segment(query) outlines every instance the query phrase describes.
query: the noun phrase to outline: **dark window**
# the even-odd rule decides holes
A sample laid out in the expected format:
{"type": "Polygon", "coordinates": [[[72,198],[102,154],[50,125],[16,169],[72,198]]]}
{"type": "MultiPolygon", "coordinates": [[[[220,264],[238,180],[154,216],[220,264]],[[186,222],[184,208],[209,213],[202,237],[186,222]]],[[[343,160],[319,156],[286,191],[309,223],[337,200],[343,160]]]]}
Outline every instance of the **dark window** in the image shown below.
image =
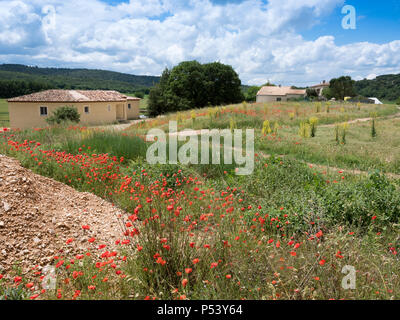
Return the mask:
{"type": "Polygon", "coordinates": [[[43,116],[47,116],[48,112],[47,107],[40,107],[40,115],[43,116]]]}
{"type": "Polygon", "coordinates": [[[89,112],[89,107],[87,106],[84,107],[84,111],[87,115],[89,112]]]}
{"type": "Polygon", "coordinates": [[[131,109],[131,104],[128,104],[128,109],[131,109]]]}
{"type": "Polygon", "coordinates": [[[283,99],[281,98],[277,98],[277,101],[281,101],[283,99]]]}

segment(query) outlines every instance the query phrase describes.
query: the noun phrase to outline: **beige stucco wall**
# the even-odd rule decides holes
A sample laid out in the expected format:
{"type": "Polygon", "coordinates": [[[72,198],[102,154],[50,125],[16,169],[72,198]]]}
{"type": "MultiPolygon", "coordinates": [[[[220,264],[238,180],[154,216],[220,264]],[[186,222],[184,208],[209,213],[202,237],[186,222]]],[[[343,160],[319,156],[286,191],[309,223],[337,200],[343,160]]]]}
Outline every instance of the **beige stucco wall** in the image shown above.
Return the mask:
{"type": "Polygon", "coordinates": [[[268,102],[277,102],[277,98],[281,98],[281,101],[285,102],[289,99],[294,98],[298,99],[296,98],[304,97],[304,95],[293,94],[289,94],[289,95],[282,96],[274,95],[257,95],[256,103],[257,102],[263,103],[268,102]]]}
{"type": "Polygon", "coordinates": [[[137,119],[139,118],[140,100],[128,100],[126,104],[127,106],[127,119],[130,120],[137,119]],[[128,108],[128,104],[131,104],[131,109],[128,108]]]}
{"type": "Polygon", "coordinates": [[[277,98],[281,98],[281,101],[287,101],[287,97],[285,96],[267,95],[257,95],[256,103],[257,102],[262,102],[260,103],[271,102],[276,102],[277,100],[277,98]]]}
{"type": "Polygon", "coordinates": [[[41,103],[23,102],[8,102],[10,122],[10,128],[18,128],[22,129],[44,127],[48,125],[45,119],[52,115],[53,111],[60,107],[68,105],[76,107],[81,116],[81,124],[88,125],[97,125],[111,123],[116,121],[116,106],[118,103],[122,103],[125,108],[127,108],[126,102],[106,102],[71,103],[63,102],[53,103],[45,102],[41,103]],[[40,116],[40,106],[44,106],[48,108],[48,116],[40,116]],[[89,106],[89,112],[87,115],[84,111],[85,106],[89,106]]]}
{"type": "Polygon", "coordinates": [[[305,97],[305,95],[299,94],[288,94],[287,97],[287,99],[296,98],[294,99],[303,98],[305,97]]]}

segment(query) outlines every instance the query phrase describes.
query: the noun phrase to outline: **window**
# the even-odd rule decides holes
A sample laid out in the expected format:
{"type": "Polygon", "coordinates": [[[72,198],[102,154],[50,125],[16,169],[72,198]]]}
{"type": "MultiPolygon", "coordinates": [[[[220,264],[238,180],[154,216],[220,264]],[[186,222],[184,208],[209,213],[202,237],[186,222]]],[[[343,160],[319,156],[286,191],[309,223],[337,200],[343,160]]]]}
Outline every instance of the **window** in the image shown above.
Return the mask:
{"type": "Polygon", "coordinates": [[[277,98],[277,101],[282,101],[282,98],[277,98]]]}
{"type": "Polygon", "coordinates": [[[40,115],[43,116],[47,116],[48,114],[48,112],[47,107],[43,106],[41,107],[40,108],[40,115]]]}
{"type": "Polygon", "coordinates": [[[131,109],[131,104],[128,104],[128,109],[131,109]]]}
{"type": "Polygon", "coordinates": [[[108,105],[108,111],[111,111],[111,107],[112,106],[108,105]]]}
{"type": "Polygon", "coordinates": [[[87,114],[89,114],[89,106],[85,106],[84,108],[84,112],[87,114]]]}

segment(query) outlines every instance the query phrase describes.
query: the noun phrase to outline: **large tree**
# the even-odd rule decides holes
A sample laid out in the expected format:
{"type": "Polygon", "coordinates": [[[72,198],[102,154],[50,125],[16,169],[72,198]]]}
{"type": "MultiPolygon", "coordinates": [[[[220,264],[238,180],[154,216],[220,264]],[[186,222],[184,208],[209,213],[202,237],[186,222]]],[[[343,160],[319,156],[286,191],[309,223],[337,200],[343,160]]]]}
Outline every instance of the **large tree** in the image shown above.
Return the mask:
{"type": "Polygon", "coordinates": [[[216,62],[203,65],[196,61],[187,61],[182,63],[170,70],[166,69],[163,74],[159,83],[151,90],[149,98],[149,116],[155,116],[164,113],[203,107],[209,105],[218,105],[241,102],[244,98],[241,92],[241,82],[237,74],[231,66],[226,65],[216,62]]]}
{"type": "Polygon", "coordinates": [[[167,103],[166,94],[165,96],[167,85],[168,87],[168,82],[170,75],[170,71],[167,67],[163,72],[159,82],[151,89],[149,94],[148,111],[149,116],[156,116],[165,112],[164,110],[167,103]]]}
{"type": "Polygon", "coordinates": [[[354,97],[356,94],[354,87],[355,83],[354,79],[353,81],[350,76],[341,76],[343,77],[332,79],[330,82],[330,94],[338,100],[344,100],[345,97],[354,97]]]}
{"type": "Polygon", "coordinates": [[[240,102],[244,100],[243,95],[241,91],[241,81],[238,75],[230,65],[225,65],[217,62],[202,65],[204,72],[206,84],[205,88],[206,94],[208,98],[207,104],[216,105],[214,106],[225,104],[240,102]]]}

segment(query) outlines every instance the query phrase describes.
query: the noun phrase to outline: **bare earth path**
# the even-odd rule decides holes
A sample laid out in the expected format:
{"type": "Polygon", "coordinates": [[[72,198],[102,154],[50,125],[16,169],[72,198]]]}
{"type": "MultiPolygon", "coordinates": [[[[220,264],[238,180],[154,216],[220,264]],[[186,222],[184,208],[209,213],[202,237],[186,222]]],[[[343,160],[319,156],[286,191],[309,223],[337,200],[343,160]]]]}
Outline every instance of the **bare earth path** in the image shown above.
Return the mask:
{"type": "Polygon", "coordinates": [[[25,271],[30,267],[37,265],[43,267],[49,264],[55,255],[62,256],[66,254],[83,254],[88,250],[95,251],[100,244],[105,244],[109,250],[115,246],[115,240],[123,238],[122,229],[118,217],[125,213],[106,201],[90,193],[81,193],[66,185],[51,179],[36,174],[20,165],[18,161],[0,154],[0,274],[9,271],[15,263],[19,262],[25,271]],[[92,236],[96,239],[93,243],[87,242],[92,236]],[[83,230],[82,225],[88,225],[91,229],[83,230]],[[74,239],[71,243],[66,245],[67,239],[74,239]],[[68,248],[63,252],[61,248],[68,248]]]}

